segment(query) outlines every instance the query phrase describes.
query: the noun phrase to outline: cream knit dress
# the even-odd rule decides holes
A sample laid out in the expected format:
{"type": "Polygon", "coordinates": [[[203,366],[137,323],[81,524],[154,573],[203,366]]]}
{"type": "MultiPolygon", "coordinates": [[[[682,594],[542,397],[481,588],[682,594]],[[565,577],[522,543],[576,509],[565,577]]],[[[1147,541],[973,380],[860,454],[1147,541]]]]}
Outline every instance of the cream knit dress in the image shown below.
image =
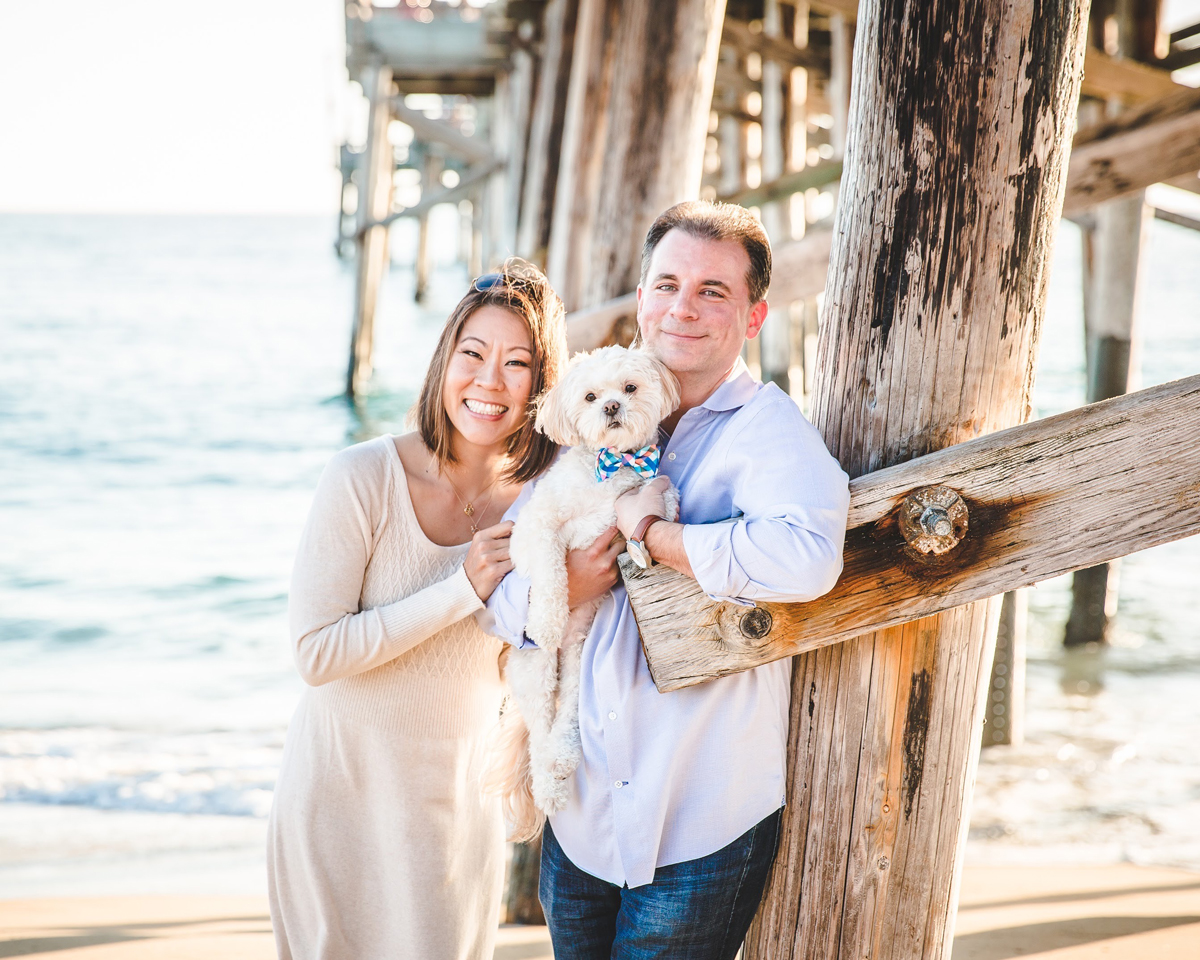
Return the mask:
{"type": "Polygon", "coordinates": [[[321,478],[296,559],[288,604],[296,666],[309,685],[288,730],[269,826],[268,863],[270,909],[280,958],[339,960],[491,960],[504,867],[504,832],[499,803],[480,789],[486,746],[500,710],[499,641],[482,632],[471,615],[482,607],[461,566],[468,545],[445,547],[430,542],[416,521],[402,465],[391,436],[345,448],[332,459],[321,478]]]}

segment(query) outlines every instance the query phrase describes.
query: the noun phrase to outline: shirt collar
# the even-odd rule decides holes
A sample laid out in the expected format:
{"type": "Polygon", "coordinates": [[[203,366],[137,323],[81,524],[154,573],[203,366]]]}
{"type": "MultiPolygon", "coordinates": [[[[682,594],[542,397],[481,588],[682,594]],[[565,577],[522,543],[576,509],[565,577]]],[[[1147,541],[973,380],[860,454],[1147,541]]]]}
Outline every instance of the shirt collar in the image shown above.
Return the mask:
{"type": "Polygon", "coordinates": [[[743,406],[753,397],[760,385],[752,376],[743,359],[739,356],[727,377],[701,406],[713,412],[722,412],[732,410],[743,406]]]}

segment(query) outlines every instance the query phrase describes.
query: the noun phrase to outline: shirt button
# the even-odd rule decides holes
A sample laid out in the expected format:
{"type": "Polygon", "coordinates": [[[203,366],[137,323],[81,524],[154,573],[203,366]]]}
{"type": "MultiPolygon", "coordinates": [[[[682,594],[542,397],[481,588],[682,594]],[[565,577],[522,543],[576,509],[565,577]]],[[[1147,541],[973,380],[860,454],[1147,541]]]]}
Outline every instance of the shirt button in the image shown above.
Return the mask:
{"type": "Polygon", "coordinates": [[[676,459],[676,453],[672,451],[668,455],[668,460],[673,461],[676,459]]]}
{"type": "Polygon", "coordinates": [[[621,789],[623,785],[623,781],[618,780],[614,782],[614,789],[621,789]]]}
{"type": "Polygon", "coordinates": [[[615,711],[610,711],[608,715],[609,720],[613,720],[617,719],[617,715],[615,711]]]}

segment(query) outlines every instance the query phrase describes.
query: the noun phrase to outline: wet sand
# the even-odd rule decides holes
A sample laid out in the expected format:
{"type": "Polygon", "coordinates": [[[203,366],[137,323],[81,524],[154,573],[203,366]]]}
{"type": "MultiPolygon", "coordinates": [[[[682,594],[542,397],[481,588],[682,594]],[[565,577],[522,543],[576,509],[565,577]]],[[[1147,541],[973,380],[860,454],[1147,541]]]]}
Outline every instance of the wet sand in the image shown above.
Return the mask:
{"type": "MultiPolygon", "coordinates": [[[[1019,956],[1050,960],[1141,960],[1194,960],[1200,956],[1200,873],[1125,865],[1092,867],[973,866],[964,872],[953,960],[1005,960],[1019,956]]],[[[265,898],[242,896],[159,896],[17,899],[0,901],[0,958],[34,956],[44,960],[270,960],[275,956],[265,898]]],[[[495,960],[549,960],[552,956],[544,927],[501,927],[495,960]]]]}

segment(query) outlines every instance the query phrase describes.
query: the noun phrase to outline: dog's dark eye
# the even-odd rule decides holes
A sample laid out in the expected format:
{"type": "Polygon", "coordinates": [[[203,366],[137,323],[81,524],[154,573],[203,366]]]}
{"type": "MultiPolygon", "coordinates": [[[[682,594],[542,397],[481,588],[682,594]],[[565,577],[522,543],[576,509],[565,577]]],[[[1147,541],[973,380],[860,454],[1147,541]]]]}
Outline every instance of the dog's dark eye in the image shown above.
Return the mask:
{"type": "Polygon", "coordinates": [[[584,399],[589,403],[596,401],[596,395],[593,393],[588,393],[584,399]]]}
{"type": "Polygon", "coordinates": [[[629,383],[624,388],[626,393],[629,394],[636,392],[637,388],[637,384],[629,383]]]}

